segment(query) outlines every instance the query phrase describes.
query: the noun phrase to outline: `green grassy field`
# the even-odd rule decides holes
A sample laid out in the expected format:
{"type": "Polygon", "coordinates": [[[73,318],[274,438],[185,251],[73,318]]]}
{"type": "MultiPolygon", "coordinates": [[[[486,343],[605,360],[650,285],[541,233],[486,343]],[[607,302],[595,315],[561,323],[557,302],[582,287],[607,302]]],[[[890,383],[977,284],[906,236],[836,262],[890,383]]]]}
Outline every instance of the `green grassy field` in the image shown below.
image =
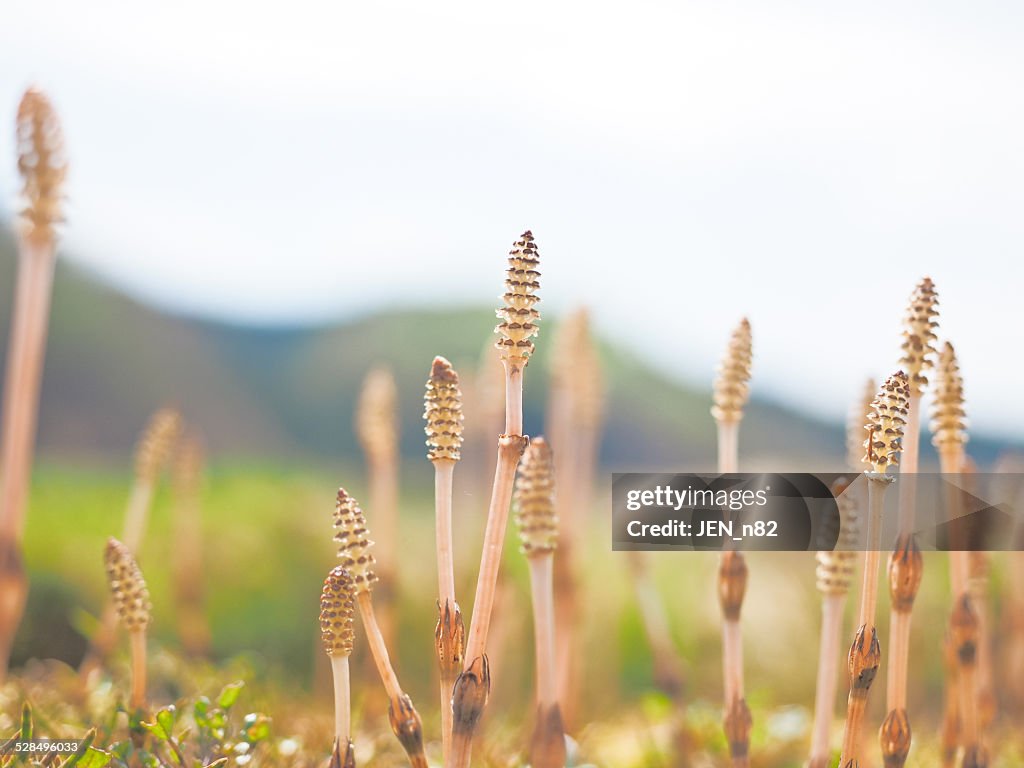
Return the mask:
{"type": "MultiPolygon", "coordinates": [[[[205,551],[201,554],[216,665],[188,675],[155,673],[154,699],[172,700],[193,686],[222,684],[238,673],[250,678],[252,702],[269,711],[287,701],[286,723],[303,710],[327,717],[329,681],[318,642],[318,603],[321,580],[334,562],[331,525],[334,491],[340,479],[358,496],[364,491],[359,468],[308,469],[253,464],[214,467],[203,494],[205,551]]],[[[108,595],[101,558],[106,536],[120,534],[130,478],[126,473],[44,464],[36,474],[25,544],[32,587],[27,618],[16,644],[16,664],[37,655],[75,660],[108,595]]],[[[665,741],[670,702],[653,689],[650,660],[622,555],[609,551],[608,506],[598,493],[584,553],[585,721],[597,724],[578,732],[585,746],[623,757],[601,764],[631,765],[626,756],[659,752],[665,741]]],[[[749,698],[755,714],[754,748],[765,756],[763,765],[794,765],[805,749],[814,685],[819,604],[813,577],[813,555],[751,554],[751,580],[744,612],[749,698]]],[[[688,675],[689,718],[712,755],[724,748],[719,729],[720,647],[714,555],[657,553],[651,562],[688,675]]],[[[397,589],[400,629],[395,658],[400,676],[433,732],[436,720],[433,642],[435,573],[430,483],[415,470],[402,500],[402,526],[398,549],[401,571],[397,589]]],[[[491,713],[495,743],[515,745],[531,719],[532,663],[528,582],[511,525],[503,572],[509,584],[495,628],[494,689],[491,713]]],[[[945,556],[930,555],[915,615],[910,699],[917,732],[928,738],[937,728],[942,681],[939,647],[949,607],[945,556]]],[[[165,488],[157,494],[140,560],[155,604],[151,646],[163,665],[176,665],[178,641],[170,567],[175,554],[173,497],[165,488]]],[[[479,487],[468,477],[456,481],[457,548],[460,592],[468,615],[485,506],[479,487]]],[[[354,697],[368,714],[379,710],[382,694],[368,664],[357,652],[354,697]]],[[[996,556],[993,565],[993,594],[1002,590],[1003,562],[996,556]]],[[[875,722],[882,720],[883,684],[872,698],[875,722]]],[[[887,606],[883,589],[879,637],[887,637],[887,606]]]]}

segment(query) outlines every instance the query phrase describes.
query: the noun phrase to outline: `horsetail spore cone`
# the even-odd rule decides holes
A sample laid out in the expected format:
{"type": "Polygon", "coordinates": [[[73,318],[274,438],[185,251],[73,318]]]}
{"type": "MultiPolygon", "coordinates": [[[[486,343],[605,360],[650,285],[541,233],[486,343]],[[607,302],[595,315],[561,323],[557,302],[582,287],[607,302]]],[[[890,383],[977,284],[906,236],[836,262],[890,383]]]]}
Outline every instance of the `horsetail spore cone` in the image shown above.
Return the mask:
{"type": "Polygon", "coordinates": [[[151,502],[160,473],[169,459],[181,432],[181,417],[175,409],[165,407],[157,410],[150,419],[140,437],[135,450],[135,479],[126,512],[123,539],[124,543],[132,553],[137,553],[141,545],[151,502]]]}
{"type": "Polygon", "coordinates": [[[411,700],[401,687],[391,662],[388,650],[375,615],[372,600],[372,588],[378,579],[374,570],[375,560],[371,550],[374,544],[370,539],[364,513],[356,500],[343,488],[338,489],[334,514],[335,541],[338,545],[338,558],[350,578],[369,647],[389,700],[389,722],[393,731],[407,753],[413,768],[428,768],[423,749],[422,722],[411,700]]]}
{"type": "Polygon", "coordinates": [[[551,450],[542,436],[534,439],[524,453],[519,469],[515,493],[515,500],[517,504],[516,522],[518,527],[523,552],[527,557],[542,556],[555,551],[558,534],[558,521],[555,510],[554,487],[554,474],[551,450]]]}
{"type": "Polygon", "coordinates": [[[870,468],[865,456],[864,433],[864,426],[866,421],[872,413],[872,407],[878,388],[878,384],[874,379],[868,378],[865,383],[862,395],[850,410],[847,425],[847,460],[850,468],[859,472],[870,468]]]}
{"type": "Polygon", "coordinates": [[[869,435],[864,445],[866,451],[865,460],[873,471],[879,474],[885,474],[890,466],[898,466],[908,411],[909,396],[910,392],[907,377],[903,371],[899,371],[885,381],[872,404],[872,412],[865,428],[869,435]]]}
{"type": "Polygon", "coordinates": [[[336,566],[325,579],[321,596],[321,611],[319,616],[322,640],[326,654],[331,657],[349,657],[353,651],[354,641],[355,582],[349,572],[342,566],[336,566]]]}
{"type": "Polygon", "coordinates": [[[473,732],[485,705],[490,685],[489,668],[485,655],[516,468],[529,439],[523,435],[522,395],[524,370],[534,349],[532,338],[538,331],[539,312],[534,308],[539,300],[539,256],[531,233],[526,231],[510,252],[503,299],[505,305],[496,312],[503,321],[494,330],[501,336],[496,344],[505,372],[505,433],[499,437],[497,463],[489,506],[471,624],[467,640],[464,671],[457,682],[453,697],[453,738],[452,765],[456,768],[468,768],[473,732]]]}
{"type": "Polygon", "coordinates": [[[743,318],[732,334],[725,354],[719,367],[713,390],[713,401],[712,414],[717,422],[734,422],[740,420],[749,397],[749,386],[752,358],[752,342],[751,327],[747,318],[743,318]]]}
{"type": "Polygon", "coordinates": [[[170,456],[181,430],[181,416],[174,408],[165,407],[156,411],[152,416],[141,436],[135,450],[135,468],[137,480],[151,484],[156,482],[158,476],[170,456]]]}
{"type": "MultiPolygon", "coordinates": [[[[931,419],[932,442],[940,452],[951,449],[962,451],[968,440],[966,429],[967,425],[964,407],[964,394],[963,383],[955,350],[951,343],[946,342],[940,353],[931,419]]],[[[949,469],[955,473],[959,469],[949,469]]]]}
{"type": "Polygon", "coordinates": [[[341,745],[345,745],[346,753],[342,767],[354,762],[351,732],[350,682],[349,660],[354,644],[355,585],[351,575],[341,566],[337,566],[326,576],[321,595],[319,619],[324,650],[331,660],[335,698],[335,752],[340,756],[341,745]]]}
{"type": "Polygon", "coordinates": [[[365,452],[371,459],[391,457],[397,450],[398,435],[396,405],[397,393],[394,378],[387,369],[378,367],[371,370],[365,378],[360,396],[356,413],[356,430],[361,444],[365,452]]]}
{"type": "Polygon", "coordinates": [[[461,457],[463,434],[462,396],[457,373],[447,359],[439,356],[433,360],[424,395],[424,414],[428,457],[435,469],[435,520],[438,578],[438,619],[435,629],[435,640],[439,669],[439,691],[442,719],[442,743],[445,762],[450,759],[452,731],[451,693],[463,665],[465,629],[460,609],[456,600],[452,527],[452,496],[454,467],[461,457]]]}
{"type": "Polygon", "coordinates": [[[105,550],[105,564],[109,583],[118,618],[130,636],[132,659],[132,678],[131,705],[135,708],[142,708],[145,704],[146,674],[146,660],[145,639],[151,616],[151,607],[149,594],[144,578],[133,556],[126,546],[116,539],[110,537],[105,550]]]}
{"type": "Polygon", "coordinates": [[[128,632],[145,631],[150,622],[151,603],[148,590],[142,574],[134,558],[126,546],[112,536],[108,540],[105,552],[105,561],[108,578],[118,618],[128,632]]]}
{"type": "Polygon", "coordinates": [[[355,593],[359,594],[370,591],[377,580],[375,570],[375,558],[371,550],[375,542],[370,540],[364,512],[354,497],[350,496],[344,488],[338,489],[334,514],[335,541],[338,545],[338,556],[343,566],[352,577],[355,593]]]}
{"type": "Polygon", "coordinates": [[[516,517],[523,552],[528,559],[532,594],[536,666],[537,718],[530,750],[531,765],[537,768],[560,768],[565,765],[566,757],[564,730],[559,704],[555,657],[555,642],[553,576],[553,559],[557,540],[558,522],[555,512],[554,473],[551,450],[543,438],[538,436],[526,450],[520,465],[515,494],[518,509],[516,517]]]}
{"type": "Polygon", "coordinates": [[[55,238],[55,225],[63,221],[61,206],[67,169],[62,130],[55,111],[46,95],[34,88],[30,88],[24,94],[17,113],[17,140],[18,168],[23,180],[22,195],[26,207],[21,212],[23,223],[23,236],[29,240],[52,243],[55,238]]]}
{"type": "Polygon", "coordinates": [[[432,461],[458,461],[461,457],[461,447],[463,443],[463,432],[462,395],[459,385],[459,377],[449,361],[443,357],[437,356],[433,361],[424,396],[424,418],[426,422],[425,431],[427,436],[428,458],[432,461]]]}
{"type": "Polygon", "coordinates": [[[514,245],[509,255],[509,265],[506,271],[504,306],[497,310],[496,314],[502,321],[494,330],[501,336],[496,345],[502,353],[502,359],[525,367],[534,351],[533,337],[538,333],[537,322],[541,316],[534,306],[540,301],[536,291],[540,288],[539,255],[531,230],[527,230],[514,245]]]}
{"type": "Polygon", "coordinates": [[[936,352],[935,347],[938,310],[938,299],[934,285],[929,277],[925,277],[916,287],[911,296],[905,317],[904,324],[901,364],[907,375],[910,388],[913,393],[920,395],[928,383],[926,374],[933,364],[932,357],[936,352]]]}

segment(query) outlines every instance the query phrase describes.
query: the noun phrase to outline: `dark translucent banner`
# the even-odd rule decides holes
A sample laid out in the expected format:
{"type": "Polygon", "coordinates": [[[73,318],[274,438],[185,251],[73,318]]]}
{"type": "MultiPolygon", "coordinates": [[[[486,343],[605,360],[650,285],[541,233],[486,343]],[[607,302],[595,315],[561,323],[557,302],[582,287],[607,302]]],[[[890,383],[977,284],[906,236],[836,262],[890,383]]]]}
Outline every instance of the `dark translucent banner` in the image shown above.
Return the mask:
{"type": "Polygon", "coordinates": [[[699,475],[630,473],[613,475],[612,545],[614,550],[713,551],[731,548],[746,551],[864,551],[871,547],[868,536],[868,484],[883,493],[880,548],[890,550],[902,526],[910,525],[920,549],[927,551],[995,551],[1024,549],[1024,518],[1021,513],[1024,474],[923,474],[891,476],[891,482],[874,482],[865,474],[820,473],[699,475]]]}

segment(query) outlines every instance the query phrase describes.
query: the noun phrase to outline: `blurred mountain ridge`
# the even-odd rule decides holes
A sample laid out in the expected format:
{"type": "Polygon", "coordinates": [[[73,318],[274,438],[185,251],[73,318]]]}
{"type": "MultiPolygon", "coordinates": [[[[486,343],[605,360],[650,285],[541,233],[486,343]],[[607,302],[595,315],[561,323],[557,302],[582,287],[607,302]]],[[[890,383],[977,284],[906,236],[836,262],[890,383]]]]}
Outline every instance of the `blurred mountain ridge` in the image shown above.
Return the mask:
{"type": "MultiPolygon", "coordinates": [[[[423,460],[422,391],[433,356],[446,355],[461,373],[469,391],[495,324],[493,308],[388,309],[344,323],[299,327],[252,327],[187,317],[148,307],[60,260],[57,269],[40,416],[39,444],[42,457],[83,462],[111,462],[126,459],[148,414],[163,403],[176,404],[202,431],[213,455],[224,458],[271,458],[318,462],[358,462],[361,454],[353,431],[354,411],[363,377],[374,364],[390,366],[398,384],[402,452],[410,461],[423,460]]],[[[707,390],[701,392],[661,374],[620,347],[601,344],[608,394],[607,421],[601,456],[605,468],[621,471],[713,470],[716,430],[709,414],[711,371],[707,390]]],[[[845,451],[842,425],[825,423],[755,396],[742,423],[741,450],[751,469],[840,469],[845,451]]],[[[548,383],[549,354],[558,319],[544,318],[536,356],[526,375],[525,424],[528,434],[542,434],[548,383]]],[[[5,364],[16,257],[11,233],[0,229],[0,366],[5,364]]],[[[1006,444],[975,435],[970,446],[982,465],[992,460],[1006,444]]],[[[472,426],[475,402],[469,397],[466,420],[472,426]]]]}

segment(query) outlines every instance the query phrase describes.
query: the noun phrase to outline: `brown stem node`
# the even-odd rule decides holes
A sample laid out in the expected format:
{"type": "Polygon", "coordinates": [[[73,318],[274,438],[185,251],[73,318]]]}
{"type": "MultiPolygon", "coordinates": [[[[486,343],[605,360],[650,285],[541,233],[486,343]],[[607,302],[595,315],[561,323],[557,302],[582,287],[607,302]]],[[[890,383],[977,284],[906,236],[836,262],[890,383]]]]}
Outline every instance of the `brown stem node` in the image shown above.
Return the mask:
{"type": "Polygon", "coordinates": [[[484,654],[473,659],[472,663],[458,676],[453,693],[453,732],[457,734],[472,735],[485,708],[490,690],[490,674],[487,656],[484,654]]]}
{"type": "Polygon", "coordinates": [[[718,576],[719,599],[722,613],[725,619],[731,621],[739,620],[748,580],[748,568],[741,552],[728,550],[721,554],[718,576]]]}

